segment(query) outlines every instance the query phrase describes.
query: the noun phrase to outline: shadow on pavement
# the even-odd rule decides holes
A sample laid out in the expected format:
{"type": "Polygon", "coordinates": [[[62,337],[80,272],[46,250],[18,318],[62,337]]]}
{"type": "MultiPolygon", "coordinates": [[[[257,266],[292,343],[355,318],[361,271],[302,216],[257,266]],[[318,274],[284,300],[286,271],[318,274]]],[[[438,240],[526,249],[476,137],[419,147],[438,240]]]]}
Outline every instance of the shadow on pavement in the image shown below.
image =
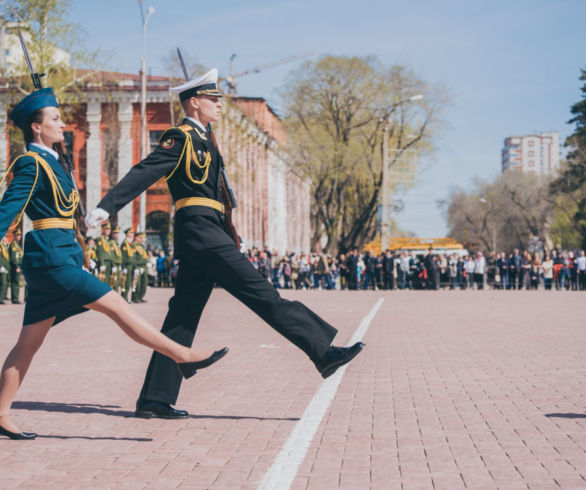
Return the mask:
{"type": "Polygon", "coordinates": [[[53,435],[38,435],[37,438],[50,439],[72,439],[95,440],[101,440],[124,441],[147,442],[153,441],[153,438],[143,438],[121,437],[102,437],[80,436],[75,436],[53,435]]]}
{"type": "Polygon", "coordinates": [[[577,419],[586,418],[586,414],[572,413],[548,413],[550,414],[545,414],[546,417],[553,418],[560,418],[577,419]]]}
{"type": "MultiPolygon", "coordinates": [[[[120,410],[113,410],[121,407],[114,405],[105,405],[82,403],[71,403],[43,402],[37,401],[33,402],[21,401],[17,401],[12,404],[12,409],[53,412],[72,413],[98,414],[130,418],[134,418],[134,411],[120,410]]],[[[249,419],[258,420],[289,421],[297,422],[301,419],[292,417],[288,418],[270,417],[227,415],[190,415],[191,419],[245,420],[249,419]]]]}
{"type": "Polygon", "coordinates": [[[112,416],[125,417],[134,417],[134,412],[123,410],[112,410],[121,407],[114,405],[104,405],[80,403],[66,403],[44,402],[37,401],[33,402],[17,401],[12,404],[13,409],[54,412],[73,413],[84,413],[89,414],[94,413],[112,416]]]}
{"type": "Polygon", "coordinates": [[[288,418],[270,417],[248,416],[241,416],[233,415],[235,416],[227,415],[190,415],[189,418],[196,419],[216,419],[239,420],[243,419],[244,420],[262,420],[285,421],[299,421],[301,418],[288,418]]]}

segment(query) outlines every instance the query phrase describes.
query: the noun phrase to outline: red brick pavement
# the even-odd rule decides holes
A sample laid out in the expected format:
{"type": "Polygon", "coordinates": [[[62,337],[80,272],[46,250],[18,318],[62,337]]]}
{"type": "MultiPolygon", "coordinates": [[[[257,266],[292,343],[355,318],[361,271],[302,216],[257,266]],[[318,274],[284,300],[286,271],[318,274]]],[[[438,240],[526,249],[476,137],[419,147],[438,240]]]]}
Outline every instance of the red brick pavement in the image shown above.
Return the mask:
{"type": "MultiPolygon", "coordinates": [[[[368,348],[347,368],[338,391],[309,448],[291,489],[375,489],[586,488],[586,420],[584,294],[567,292],[339,292],[285,292],[285,296],[303,301],[341,329],[336,342],[344,345],[380,297],[386,298],[364,338],[368,348]]],[[[0,488],[73,488],[220,489],[257,487],[322,383],[318,374],[304,356],[223,291],[215,291],[204,315],[196,342],[207,347],[230,346],[230,354],[219,363],[184,383],[177,406],[189,410],[192,416],[185,421],[140,420],[131,416],[150,353],[128,340],[108,319],[89,312],[56,327],[38,354],[14,404],[13,417],[22,428],[40,433],[37,441],[11,441],[0,437],[0,488]]],[[[4,358],[18,334],[23,306],[0,306],[0,357],[4,358]]],[[[136,307],[155,324],[162,324],[170,290],[150,290],[148,303],[136,307]]]]}

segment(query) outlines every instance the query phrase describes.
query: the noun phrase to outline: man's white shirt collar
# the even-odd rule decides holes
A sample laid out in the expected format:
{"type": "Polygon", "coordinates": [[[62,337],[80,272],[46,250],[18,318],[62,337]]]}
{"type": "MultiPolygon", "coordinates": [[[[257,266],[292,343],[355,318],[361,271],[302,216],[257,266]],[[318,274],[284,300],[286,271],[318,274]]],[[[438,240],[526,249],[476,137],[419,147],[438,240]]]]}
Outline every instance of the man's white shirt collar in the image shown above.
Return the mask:
{"type": "Polygon", "coordinates": [[[33,146],[43,151],[45,151],[52,155],[56,160],[59,160],[59,156],[57,152],[53,150],[53,149],[41,144],[37,143],[30,143],[30,146],[33,146]]]}
{"type": "Polygon", "coordinates": [[[200,121],[188,116],[186,116],[186,118],[194,123],[204,132],[206,132],[206,129],[200,121]]]}

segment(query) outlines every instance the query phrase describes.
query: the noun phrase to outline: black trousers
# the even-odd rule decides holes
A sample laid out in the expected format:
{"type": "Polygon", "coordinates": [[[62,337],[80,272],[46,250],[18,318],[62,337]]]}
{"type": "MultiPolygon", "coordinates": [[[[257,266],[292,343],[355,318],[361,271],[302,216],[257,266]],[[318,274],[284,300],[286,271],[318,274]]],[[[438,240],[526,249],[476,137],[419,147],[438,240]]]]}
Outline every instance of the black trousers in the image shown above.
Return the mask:
{"type": "MultiPolygon", "coordinates": [[[[275,289],[239,251],[235,245],[221,245],[214,248],[194,252],[189,258],[180,260],[174,296],[169,300],[169,310],[161,331],[171,339],[185,346],[191,346],[203,310],[216,283],[222,287],[256,313],[278,332],[307,354],[313,362],[320,361],[338,331],[301,303],[283,299],[275,289]]],[[[150,362],[140,396],[144,399],[166,403],[175,404],[179,393],[182,379],[173,360],[154,351],[150,362]]]]}

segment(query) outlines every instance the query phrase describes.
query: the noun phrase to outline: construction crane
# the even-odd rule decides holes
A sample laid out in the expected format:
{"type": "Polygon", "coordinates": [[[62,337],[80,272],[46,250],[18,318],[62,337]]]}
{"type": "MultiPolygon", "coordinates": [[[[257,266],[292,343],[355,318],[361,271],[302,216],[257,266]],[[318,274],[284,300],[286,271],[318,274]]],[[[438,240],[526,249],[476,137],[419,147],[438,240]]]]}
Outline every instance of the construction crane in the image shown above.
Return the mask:
{"type": "Polygon", "coordinates": [[[229,94],[236,95],[236,86],[235,79],[252,73],[257,73],[262,70],[288,63],[307,57],[312,56],[314,52],[305,52],[300,54],[292,56],[279,60],[256,66],[238,73],[234,73],[234,61],[237,55],[233,53],[230,59],[230,75],[225,80],[229,94]]]}

